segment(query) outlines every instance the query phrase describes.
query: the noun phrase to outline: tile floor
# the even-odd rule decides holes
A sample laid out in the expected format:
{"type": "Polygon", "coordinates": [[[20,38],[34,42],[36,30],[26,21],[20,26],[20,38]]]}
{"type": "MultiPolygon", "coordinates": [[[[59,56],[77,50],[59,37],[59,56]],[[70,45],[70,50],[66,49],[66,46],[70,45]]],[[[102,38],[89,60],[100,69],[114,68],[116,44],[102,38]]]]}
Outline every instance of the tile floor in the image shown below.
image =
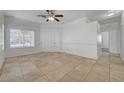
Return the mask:
{"type": "Polygon", "coordinates": [[[8,58],[6,59],[4,68],[1,76],[0,77],[0,81],[3,82],[110,82],[108,81],[115,82],[119,82],[124,81],[124,64],[118,55],[109,54],[107,53],[103,53],[102,57],[98,60],[97,61],[90,59],[85,58],[78,56],[73,55],[65,53],[61,53],[55,52],[57,53],[42,53],[16,57],[8,58]]]}

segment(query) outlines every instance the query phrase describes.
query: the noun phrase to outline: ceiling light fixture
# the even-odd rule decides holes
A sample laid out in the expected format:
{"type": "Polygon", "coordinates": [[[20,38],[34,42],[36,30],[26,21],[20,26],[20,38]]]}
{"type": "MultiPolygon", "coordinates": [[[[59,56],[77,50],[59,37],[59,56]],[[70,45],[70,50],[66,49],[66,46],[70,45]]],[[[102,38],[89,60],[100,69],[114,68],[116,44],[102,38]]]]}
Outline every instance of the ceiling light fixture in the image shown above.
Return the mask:
{"type": "Polygon", "coordinates": [[[55,19],[52,17],[48,17],[48,20],[53,21],[55,19]]]}
{"type": "Polygon", "coordinates": [[[114,15],[113,11],[112,13],[108,13],[107,16],[113,16],[114,15]]]}
{"type": "Polygon", "coordinates": [[[114,15],[115,14],[113,10],[109,10],[111,11],[108,11],[105,15],[109,17],[114,15]]]}
{"type": "Polygon", "coordinates": [[[118,10],[111,10],[109,11],[104,15],[108,17],[109,17],[120,14],[122,12],[118,10]]]}

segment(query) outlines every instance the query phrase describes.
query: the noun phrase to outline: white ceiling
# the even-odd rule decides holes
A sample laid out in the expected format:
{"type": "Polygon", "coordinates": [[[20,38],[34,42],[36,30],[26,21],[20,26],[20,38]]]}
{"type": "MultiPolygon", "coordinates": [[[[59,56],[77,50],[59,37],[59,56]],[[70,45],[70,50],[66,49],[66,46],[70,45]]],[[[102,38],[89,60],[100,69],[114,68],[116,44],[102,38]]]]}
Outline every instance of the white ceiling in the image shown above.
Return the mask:
{"type": "MultiPolygon", "coordinates": [[[[56,12],[54,13],[59,14],[63,14],[64,16],[65,17],[61,18],[60,17],[61,23],[65,23],[75,20],[79,18],[87,17],[88,18],[92,21],[97,20],[102,24],[108,23],[111,22],[116,22],[114,21],[118,22],[117,21],[119,22],[121,17],[119,16],[117,16],[110,18],[105,19],[104,17],[105,13],[109,10],[56,10],[56,12]]],[[[47,19],[37,17],[38,14],[46,14],[48,13],[44,10],[6,10],[4,11],[5,15],[11,16],[15,16],[14,17],[22,19],[31,21],[40,23],[44,23],[46,22],[45,20],[47,19]]]]}

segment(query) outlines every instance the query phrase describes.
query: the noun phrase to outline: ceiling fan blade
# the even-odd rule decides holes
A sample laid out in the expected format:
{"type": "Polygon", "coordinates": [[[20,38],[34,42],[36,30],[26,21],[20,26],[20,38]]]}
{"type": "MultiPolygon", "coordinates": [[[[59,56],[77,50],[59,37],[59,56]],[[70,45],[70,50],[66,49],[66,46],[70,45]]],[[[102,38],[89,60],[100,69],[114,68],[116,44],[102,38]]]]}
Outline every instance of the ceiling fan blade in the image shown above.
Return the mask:
{"type": "Polygon", "coordinates": [[[39,17],[47,18],[49,15],[36,15],[39,17]]]}
{"type": "Polygon", "coordinates": [[[60,22],[60,20],[54,17],[54,19],[58,22],[60,22]]]}
{"type": "Polygon", "coordinates": [[[63,17],[63,15],[55,15],[55,17],[63,17]]]}

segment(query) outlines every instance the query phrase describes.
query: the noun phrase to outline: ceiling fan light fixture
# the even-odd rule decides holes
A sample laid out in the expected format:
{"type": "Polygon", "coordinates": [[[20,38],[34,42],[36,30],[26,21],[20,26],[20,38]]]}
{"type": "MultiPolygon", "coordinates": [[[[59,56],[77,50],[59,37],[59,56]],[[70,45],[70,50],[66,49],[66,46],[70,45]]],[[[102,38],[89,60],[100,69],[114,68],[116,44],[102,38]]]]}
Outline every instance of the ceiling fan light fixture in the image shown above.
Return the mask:
{"type": "Polygon", "coordinates": [[[52,17],[47,18],[51,21],[53,21],[55,19],[52,17]]]}

